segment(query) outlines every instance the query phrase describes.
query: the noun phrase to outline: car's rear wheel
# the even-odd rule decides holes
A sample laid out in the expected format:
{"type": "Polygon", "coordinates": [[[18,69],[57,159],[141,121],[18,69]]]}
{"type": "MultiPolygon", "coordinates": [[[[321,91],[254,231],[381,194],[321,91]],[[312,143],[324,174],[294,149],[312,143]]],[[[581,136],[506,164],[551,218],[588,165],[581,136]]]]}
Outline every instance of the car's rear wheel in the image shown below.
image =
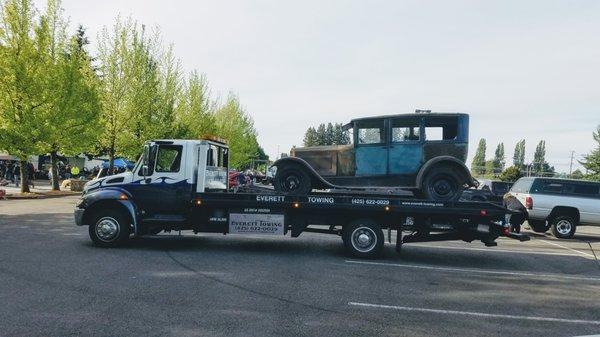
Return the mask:
{"type": "Polygon", "coordinates": [[[274,179],[274,187],[276,191],[286,194],[305,195],[309,193],[312,189],[310,176],[303,169],[295,165],[293,166],[289,166],[278,169],[274,179]]]}
{"type": "Polygon", "coordinates": [[[576,229],[576,220],[571,216],[562,215],[564,216],[558,216],[554,218],[551,222],[551,226],[553,235],[558,238],[564,239],[568,239],[573,237],[575,233],[576,229]]]}
{"type": "Polygon", "coordinates": [[[430,200],[441,201],[445,201],[458,200],[462,193],[463,187],[462,189],[463,184],[458,174],[456,174],[452,168],[444,167],[437,167],[431,169],[424,178],[421,191],[424,197],[430,200]]]}

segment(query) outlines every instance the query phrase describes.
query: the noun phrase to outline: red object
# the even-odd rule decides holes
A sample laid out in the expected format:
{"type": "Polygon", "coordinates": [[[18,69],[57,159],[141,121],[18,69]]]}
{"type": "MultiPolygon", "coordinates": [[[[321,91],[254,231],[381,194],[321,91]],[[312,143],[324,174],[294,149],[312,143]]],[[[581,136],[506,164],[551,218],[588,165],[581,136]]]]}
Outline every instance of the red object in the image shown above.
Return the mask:
{"type": "Polygon", "coordinates": [[[4,197],[6,193],[5,190],[1,189],[0,190],[0,197],[4,197]]]}
{"type": "Polygon", "coordinates": [[[528,209],[532,209],[533,207],[533,200],[531,196],[527,196],[525,200],[525,207],[528,209]]]}
{"type": "Polygon", "coordinates": [[[481,210],[480,213],[481,216],[487,216],[487,211],[485,210],[481,210]]]}

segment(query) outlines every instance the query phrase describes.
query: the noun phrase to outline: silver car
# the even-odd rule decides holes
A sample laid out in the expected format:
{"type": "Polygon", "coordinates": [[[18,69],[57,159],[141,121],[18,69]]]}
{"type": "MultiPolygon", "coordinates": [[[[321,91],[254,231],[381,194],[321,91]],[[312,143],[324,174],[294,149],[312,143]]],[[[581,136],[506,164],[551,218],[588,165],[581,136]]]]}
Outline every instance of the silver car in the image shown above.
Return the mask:
{"type": "Polygon", "coordinates": [[[600,183],[587,181],[536,177],[526,177],[518,180],[504,197],[505,204],[512,209],[520,209],[525,211],[525,216],[531,228],[537,232],[544,232],[551,229],[554,236],[558,238],[572,238],[578,226],[589,225],[600,226],[600,183]]]}

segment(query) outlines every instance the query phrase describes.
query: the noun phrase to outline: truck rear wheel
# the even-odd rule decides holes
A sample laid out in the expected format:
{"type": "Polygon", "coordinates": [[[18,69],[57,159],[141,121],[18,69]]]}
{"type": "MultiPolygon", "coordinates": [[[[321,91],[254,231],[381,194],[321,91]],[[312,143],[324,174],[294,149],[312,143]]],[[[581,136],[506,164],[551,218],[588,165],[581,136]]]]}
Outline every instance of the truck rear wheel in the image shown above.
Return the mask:
{"type": "Polygon", "coordinates": [[[457,200],[460,198],[463,189],[461,180],[451,167],[440,166],[430,169],[423,180],[422,188],[421,191],[423,196],[427,199],[437,201],[446,201],[457,200]]]}
{"type": "Polygon", "coordinates": [[[295,165],[289,165],[277,170],[274,180],[274,187],[276,191],[286,194],[305,195],[309,193],[312,189],[310,176],[302,168],[295,165]]]}
{"type": "Polygon", "coordinates": [[[569,239],[573,237],[575,233],[576,229],[576,222],[574,218],[570,216],[556,216],[551,222],[551,227],[553,235],[557,238],[564,239],[569,239]]]}
{"type": "Polygon", "coordinates": [[[101,247],[114,247],[124,243],[129,239],[130,231],[129,222],[122,212],[112,209],[98,210],[93,216],[89,226],[89,236],[95,245],[101,247]]]}
{"type": "Polygon", "coordinates": [[[372,258],[380,255],[383,249],[384,239],[384,235],[380,226],[374,221],[370,219],[359,219],[352,222],[345,227],[342,234],[343,240],[347,253],[354,257],[363,258],[372,258]]]}
{"type": "Polygon", "coordinates": [[[528,223],[530,228],[535,232],[540,233],[544,233],[550,229],[550,225],[546,224],[546,221],[540,220],[527,220],[528,223]]]}

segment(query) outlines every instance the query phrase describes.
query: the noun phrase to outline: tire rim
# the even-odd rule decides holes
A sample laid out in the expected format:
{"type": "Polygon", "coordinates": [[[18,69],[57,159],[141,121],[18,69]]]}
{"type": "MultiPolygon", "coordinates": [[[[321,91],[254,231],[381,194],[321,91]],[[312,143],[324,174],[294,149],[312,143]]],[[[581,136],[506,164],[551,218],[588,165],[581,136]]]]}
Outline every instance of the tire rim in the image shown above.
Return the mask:
{"type": "Polygon", "coordinates": [[[300,181],[299,177],[294,174],[290,174],[283,179],[284,190],[289,191],[293,191],[298,189],[300,185],[300,181]]]}
{"type": "Polygon", "coordinates": [[[560,220],[556,225],[556,229],[559,234],[564,235],[569,235],[571,231],[572,227],[572,225],[570,221],[566,220],[560,220]]]}
{"type": "Polygon", "coordinates": [[[455,185],[451,179],[444,176],[436,178],[433,182],[429,187],[430,194],[434,196],[437,199],[449,199],[455,194],[457,189],[455,185]]]}
{"type": "Polygon", "coordinates": [[[367,253],[371,251],[375,246],[377,242],[376,234],[371,228],[367,227],[360,227],[355,229],[352,233],[351,238],[351,243],[354,249],[362,253],[367,253]]]}
{"type": "Polygon", "coordinates": [[[113,241],[118,235],[120,231],[120,227],[118,221],[111,217],[103,217],[97,221],[95,227],[95,231],[98,238],[103,241],[108,242],[113,241]]]}

